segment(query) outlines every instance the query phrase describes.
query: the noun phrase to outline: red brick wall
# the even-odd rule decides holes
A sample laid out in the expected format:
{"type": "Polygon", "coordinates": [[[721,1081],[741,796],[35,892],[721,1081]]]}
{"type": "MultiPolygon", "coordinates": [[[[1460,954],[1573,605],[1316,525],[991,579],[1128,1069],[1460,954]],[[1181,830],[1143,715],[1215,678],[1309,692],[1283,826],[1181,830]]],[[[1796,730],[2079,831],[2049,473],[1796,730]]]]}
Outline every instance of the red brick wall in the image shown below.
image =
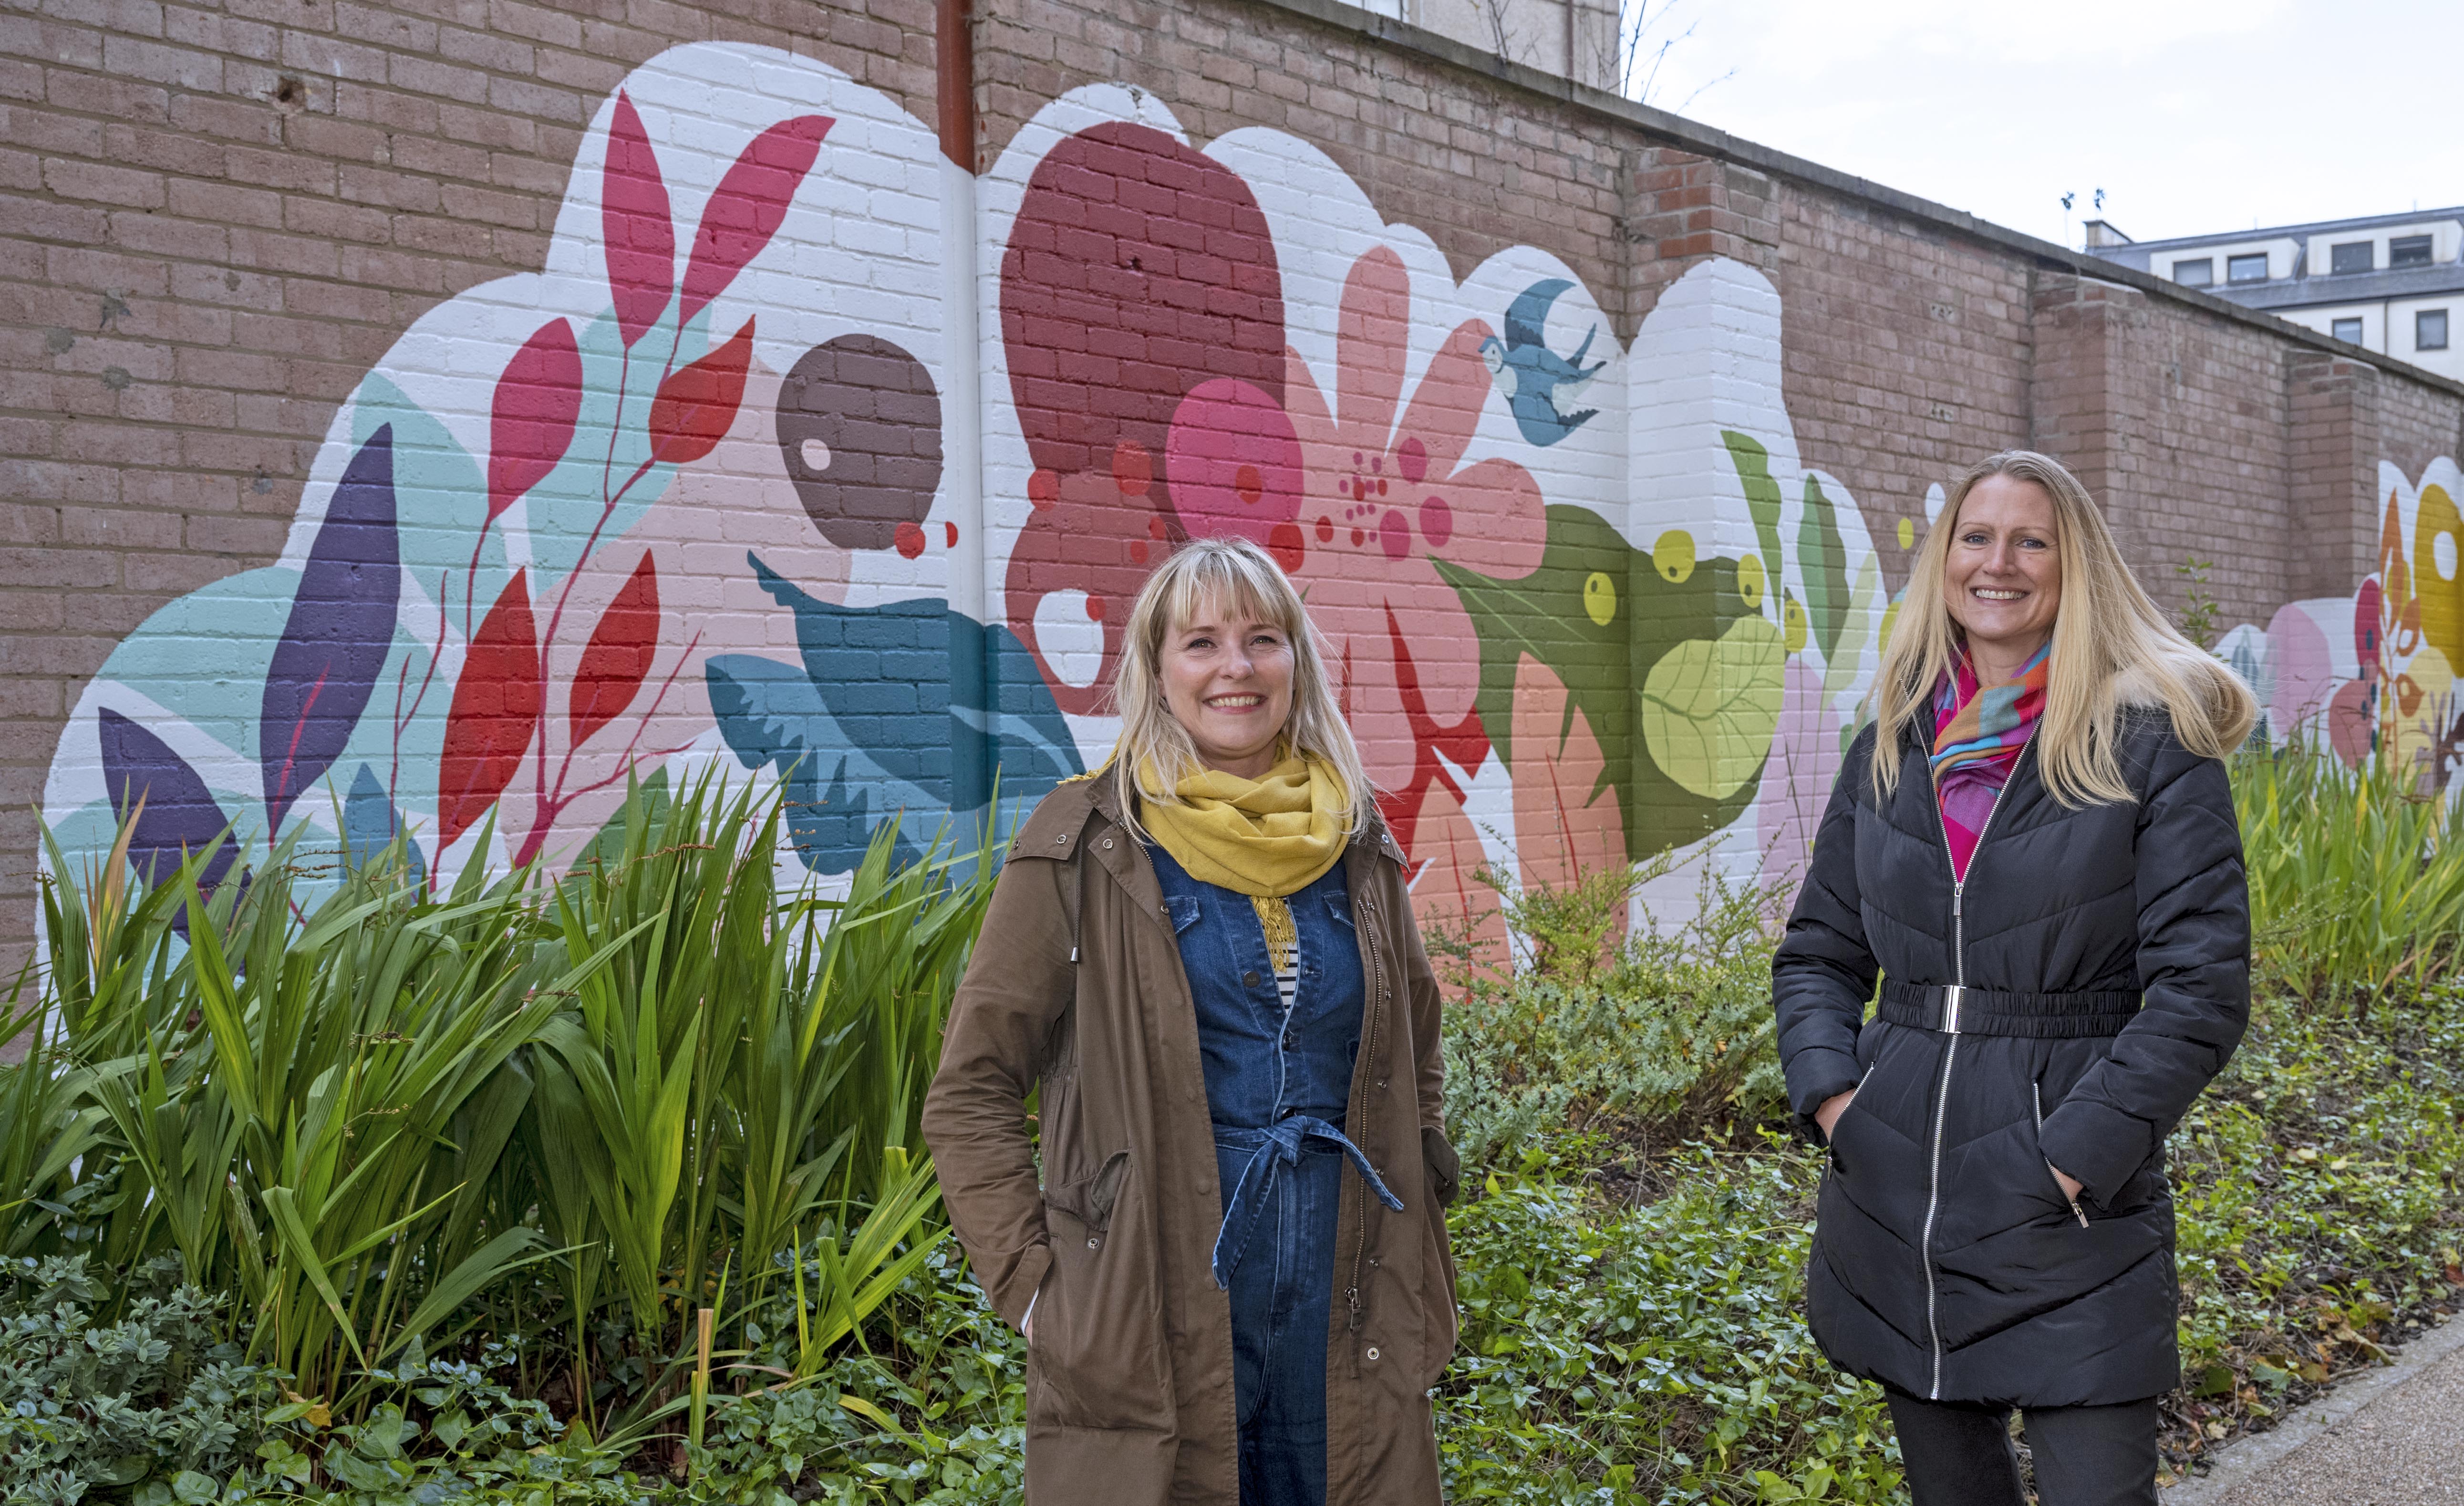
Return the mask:
{"type": "MultiPolygon", "coordinates": [[[[925,122],[935,119],[934,10],[927,0],[369,4],[323,0],[29,0],[0,16],[0,943],[22,938],[33,908],[33,818],[64,718],[112,649],[168,600],[277,557],[339,407],[415,319],[479,282],[539,269],[590,120],[627,71],[683,41],[748,40],[823,61],[925,122]]],[[[2375,467],[2388,459],[2411,476],[2464,444],[2464,390],[2400,368],[2374,370],[2323,341],[1840,175],[1506,65],[1330,0],[978,0],[973,26],[977,169],[988,170],[1031,118],[1072,88],[1120,82],[1159,103],[1199,149],[1237,129],[1269,126],[1323,150],[1390,224],[1430,236],[1456,277],[1518,246],[1551,255],[1589,289],[1623,343],[1690,270],[1723,257],[1770,277],[1785,309],[1780,391],[1803,465],[1832,474],[1859,501],[1889,587],[1900,586],[1929,491],[1991,450],[2029,443],[2061,455],[2089,481],[2160,601],[2182,601],[2174,565],[2199,554],[2228,620],[2263,621],[2285,599],[2343,592],[2373,564],[2375,467]]]]}
{"type": "Polygon", "coordinates": [[[537,271],[586,118],[628,69],[678,42],[730,37],[823,57],[930,118],[935,90],[929,0],[815,5],[796,0],[732,0],[722,8],[627,0],[592,7],[469,0],[392,6],[327,0],[238,0],[196,6],[143,0],[35,0],[0,14],[0,939],[22,938],[33,907],[33,803],[68,706],[118,640],[178,593],[271,560],[283,545],[311,459],[338,406],[412,319],[455,292],[508,273],[537,271]]]}

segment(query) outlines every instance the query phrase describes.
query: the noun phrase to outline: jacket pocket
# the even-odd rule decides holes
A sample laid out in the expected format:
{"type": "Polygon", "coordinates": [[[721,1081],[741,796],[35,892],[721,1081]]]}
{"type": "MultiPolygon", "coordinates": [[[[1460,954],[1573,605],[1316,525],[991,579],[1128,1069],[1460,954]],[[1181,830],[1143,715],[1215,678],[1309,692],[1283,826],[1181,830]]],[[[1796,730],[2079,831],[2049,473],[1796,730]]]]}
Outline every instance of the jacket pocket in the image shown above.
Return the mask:
{"type": "Polygon", "coordinates": [[[1030,1387],[1030,1406],[1042,1419],[1063,1427],[1163,1428],[1170,1425],[1175,1409],[1161,1310],[1158,1254],[1153,1220],[1129,1150],[1113,1153],[1089,1176],[1055,1187],[1046,1194],[1046,1226],[1053,1260],[1037,1296],[1028,1354],[1042,1387],[1030,1387]]]}
{"type": "Polygon", "coordinates": [[[2036,1136],[2036,1160],[2044,1170],[2044,1177],[2057,1202],[2065,1206],[2082,1229],[2088,1227],[2089,1221],[2079,1201],[2062,1187],[2050,1161],[2042,1152],[2041,1136],[2044,1120],[2041,1078],[2032,1083],[2034,1101],[2034,1123],[2036,1136]]]}

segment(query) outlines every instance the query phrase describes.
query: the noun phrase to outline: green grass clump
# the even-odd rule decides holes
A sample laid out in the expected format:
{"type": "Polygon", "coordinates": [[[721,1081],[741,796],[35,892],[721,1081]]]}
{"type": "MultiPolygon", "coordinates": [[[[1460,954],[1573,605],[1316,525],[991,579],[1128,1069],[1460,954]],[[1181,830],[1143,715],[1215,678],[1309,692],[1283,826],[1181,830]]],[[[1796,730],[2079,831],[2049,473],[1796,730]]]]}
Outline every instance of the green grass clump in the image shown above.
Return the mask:
{"type": "Polygon", "coordinates": [[[2403,984],[2418,988],[2450,974],[2464,940],[2464,802],[2422,793],[2376,758],[2353,769],[2317,748],[2295,744],[2278,751],[2253,750],[2236,757],[2232,769],[2252,902],[2256,967],[2261,988],[2321,1004],[2403,984]]]}

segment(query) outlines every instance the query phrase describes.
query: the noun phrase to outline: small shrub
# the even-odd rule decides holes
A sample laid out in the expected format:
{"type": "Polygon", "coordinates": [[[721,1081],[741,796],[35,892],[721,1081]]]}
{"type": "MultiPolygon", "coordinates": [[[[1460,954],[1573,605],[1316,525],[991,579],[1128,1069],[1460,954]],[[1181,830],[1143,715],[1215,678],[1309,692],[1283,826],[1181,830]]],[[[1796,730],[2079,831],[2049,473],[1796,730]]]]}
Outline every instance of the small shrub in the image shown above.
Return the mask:
{"type": "Polygon", "coordinates": [[[1756,1119],[1775,1113],[1785,1098],[1773,1044],[1766,891],[1706,877],[1692,919],[1664,931],[1645,920],[1608,963],[1595,962],[1601,899],[1614,890],[1617,915],[1640,875],[1618,874],[1618,885],[1578,885],[1573,895],[1526,892],[1509,902],[1510,918],[1542,927],[1531,965],[1507,983],[1477,979],[1446,1011],[1447,1117],[1450,1134],[1468,1162],[1481,1165],[1545,1128],[1608,1128],[1624,1136],[1671,1141],[1724,1116],[1756,1119]]]}
{"type": "Polygon", "coordinates": [[[11,1501],[69,1504],[90,1498],[125,1498],[125,1493],[188,1476],[227,1475],[251,1461],[267,1429],[263,1416],[283,1401],[276,1375],[242,1362],[237,1347],[215,1340],[219,1305],[191,1287],[167,1288],[168,1261],[147,1268],[140,1291],[122,1294],[118,1279],[95,1273],[81,1255],[17,1259],[0,1264],[0,1495],[11,1501]]]}
{"type": "Polygon", "coordinates": [[[1678,1158],[1676,1189],[1647,1207],[1618,1207],[1587,1191],[1544,1147],[1486,1180],[1485,1194],[1451,1216],[1463,1323],[1462,1350],[1438,1393],[1439,1432],[1449,1498],[1614,1506],[1815,1499],[1878,1502],[1891,1499],[1901,1477],[1880,1390],[1834,1370],[1815,1348],[1799,1310],[1819,1158],[1773,1137],[1745,1153],[1698,1145],[1678,1158]]]}

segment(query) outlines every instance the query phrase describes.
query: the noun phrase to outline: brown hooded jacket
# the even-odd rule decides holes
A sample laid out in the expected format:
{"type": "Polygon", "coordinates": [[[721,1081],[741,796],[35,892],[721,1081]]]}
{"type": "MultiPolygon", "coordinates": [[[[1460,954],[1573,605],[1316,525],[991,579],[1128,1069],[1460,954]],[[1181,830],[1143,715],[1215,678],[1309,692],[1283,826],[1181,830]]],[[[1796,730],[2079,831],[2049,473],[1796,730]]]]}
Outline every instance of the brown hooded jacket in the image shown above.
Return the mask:
{"type": "MultiPolygon", "coordinates": [[[[1123,826],[1111,779],[1068,782],[1045,798],[1015,837],[947,1028],[943,1055],[922,1117],[953,1223],[979,1280],[1013,1326],[1036,1301],[1027,1365],[1027,1495],[1040,1505],[1239,1502],[1230,1312],[1209,1264],[1223,1211],[1191,993],[1150,858],[1123,826]],[[1040,1145],[1027,1133],[1026,1097],[1040,1083],[1040,1145]]],[[[1366,1015],[1344,1127],[1406,1207],[1389,1212],[1353,1173],[1342,1184],[1328,1353],[1328,1506],[1428,1506],[1441,1498],[1429,1390],[1456,1341],[1455,1275],[1442,1214],[1459,1170],[1443,1137],[1439,991],[1411,914],[1401,853],[1381,825],[1353,840],[1343,858],[1364,964],[1366,1015]]]]}

